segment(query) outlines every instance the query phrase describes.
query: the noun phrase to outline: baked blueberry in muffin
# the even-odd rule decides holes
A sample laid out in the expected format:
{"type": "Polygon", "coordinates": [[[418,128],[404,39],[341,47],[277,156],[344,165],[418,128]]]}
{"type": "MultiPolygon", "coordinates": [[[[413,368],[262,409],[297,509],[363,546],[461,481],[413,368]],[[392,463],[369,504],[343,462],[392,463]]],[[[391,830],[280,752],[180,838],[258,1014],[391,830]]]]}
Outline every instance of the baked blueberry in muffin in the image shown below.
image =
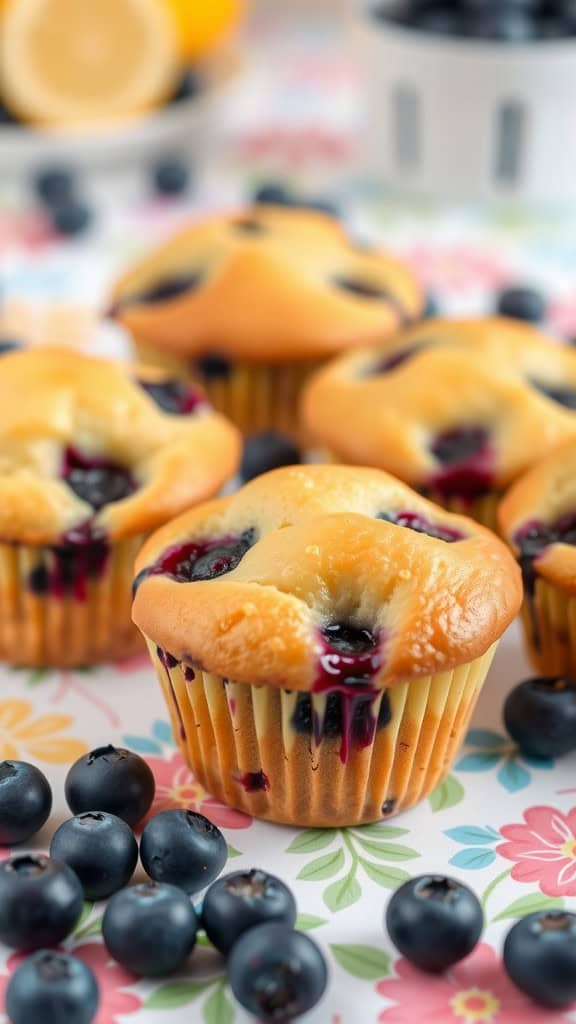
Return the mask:
{"type": "Polygon", "coordinates": [[[337,826],[373,821],[414,804],[435,786],[448,769],[465,729],[500,635],[517,612],[521,599],[520,572],[507,548],[492,533],[468,519],[444,511],[384,472],[361,467],[302,466],[278,469],[255,479],[233,496],[207,503],[162,528],[149,540],[138,559],[133,618],[145,636],[169,708],[177,739],[196,776],[217,798],[257,816],[304,826],[337,826]]]}
{"type": "Polygon", "coordinates": [[[576,439],[564,443],[521,478],[504,498],[499,509],[499,520],[502,533],[516,555],[522,571],[524,586],[523,620],[529,652],[536,667],[545,675],[565,674],[570,678],[576,678],[576,643],[573,626],[576,609],[576,439]]]}
{"type": "Polygon", "coordinates": [[[506,487],[563,439],[576,434],[576,352],[554,343],[528,325],[504,317],[470,320],[431,319],[402,334],[386,345],[345,355],[314,376],[305,390],[302,406],[304,424],[309,434],[335,461],[378,466],[399,476],[412,486],[451,510],[464,512],[495,529],[497,503],[506,487]]]}
{"type": "Polygon", "coordinates": [[[201,393],[156,371],[92,358],[68,351],[28,349],[3,356],[0,382],[0,657],[13,663],[75,665],[131,654],[139,640],[130,620],[130,591],[135,555],[148,533],[177,513],[214,494],[235,470],[241,456],[238,432],[223,417],[212,412],[201,393]]]}
{"type": "Polygon", "coordinates": [[[247,434],[272,430],[293,435],[297,430],[297,401],[303,381],[321,362],[345,349],[389,337],[401,326],[417,319],[424,305],[421,290],[408,268],[387,253],[363,249],[349,239],[337,218],[316,210],[260,203],[241,212],[216,216],[195,223],[164,244],[122,278],[114,290],[112,312],[133,335],[141,358],[185,379],[199,379],[215,407],[227,413],[247,434]]]}

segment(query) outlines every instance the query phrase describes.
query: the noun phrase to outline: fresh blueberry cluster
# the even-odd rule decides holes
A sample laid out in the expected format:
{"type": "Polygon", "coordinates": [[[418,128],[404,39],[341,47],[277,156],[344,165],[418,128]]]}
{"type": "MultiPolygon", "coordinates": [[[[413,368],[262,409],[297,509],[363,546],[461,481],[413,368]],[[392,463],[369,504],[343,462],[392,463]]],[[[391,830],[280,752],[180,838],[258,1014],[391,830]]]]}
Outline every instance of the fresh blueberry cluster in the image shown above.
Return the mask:
{"type": "Polygon", "coordinates": [[[572,0],[399,0],[394,4],[385,3],[375,9],[374,16],[379,20],[391,21],[405,28],[445,36],[490,41],[507,44],[514,44],[568,38],[576,35],[576,8],[572,0]]]}
{"type": "MultiPolygon", "coordinates": [[[[409,880],[395,892],[386,909],[385,922],[389,937],[402,955],[421,970],[433,973],[445,971],[471,953],[480,939],[484,923],[482,908],[475,894],[460,881],[441,875],[425,875],[409,880]]],[[[505,940],[503,954],[504,968],[514,984],[531,998],[545,1006],[560,1008],[567,1006],[576,999],[576,914],[553,910],[545,910],[525,916],[511,928],[505,940]]]]}
{"type": "MultiPolygon", "coordinates": [[[[155,793],[153,773],[143,759],[128,750],[107,744],[78,760],[69,770],[65,786],[66,801],[75,816],[63,823],[52,836],[49,854],[15,854],[0,865],[0,941],[19,952],[32,954],[14,974],[7,989],[6,1006],[11,1024],[37,1024],[41,1020],[73,1024],[92,1024],[99,1005],[98,985],[91,970],[74,957],[53,949],[71,934],[80,917],[85,900],[109,900],[101,923],[104,943],[111,956],[136,977],[161,978],[182,968],[194,947],[201,927],[215,948],[228,958],[229,985],[240,1003],[264,1022],[288,1022],[311,1009],[320,1000],[327,983],[327,965],[315,942],[295,930],[297,910],[293,894],[281,880],[257,869],[220,876],[229,853],[221,831],[201,814],[183,810],[166,811],[149,818],[141,834],[140,849],[132,830],[149,812],[155,793]],[[150,881],[129,886],[139,855],[150,881]],[[207,888],[200,915],[190,897],[207,888]]],[[[28,840],[47,822],[53,802],[49,783],[37,768],[21,761],[0,762],[0,845],[10,845],[28,840]]]]}

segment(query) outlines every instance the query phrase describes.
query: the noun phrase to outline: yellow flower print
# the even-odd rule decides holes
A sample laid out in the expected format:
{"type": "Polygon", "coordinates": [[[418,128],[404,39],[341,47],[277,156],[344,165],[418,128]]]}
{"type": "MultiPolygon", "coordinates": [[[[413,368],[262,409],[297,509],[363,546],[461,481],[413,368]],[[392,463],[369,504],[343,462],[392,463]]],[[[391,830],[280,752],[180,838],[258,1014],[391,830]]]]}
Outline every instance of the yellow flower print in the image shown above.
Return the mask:
{"type": "Polygon", "coordinates": [[[68,715],[48,714],[34,717],[32,704],[25,700],[15,699],[0,701],[0,760],[21,758],[23,754],[53,764],[71,763],[88,751],[86,744],[78,740],[59,735],[73,723],[73,719],[68,715]]]}

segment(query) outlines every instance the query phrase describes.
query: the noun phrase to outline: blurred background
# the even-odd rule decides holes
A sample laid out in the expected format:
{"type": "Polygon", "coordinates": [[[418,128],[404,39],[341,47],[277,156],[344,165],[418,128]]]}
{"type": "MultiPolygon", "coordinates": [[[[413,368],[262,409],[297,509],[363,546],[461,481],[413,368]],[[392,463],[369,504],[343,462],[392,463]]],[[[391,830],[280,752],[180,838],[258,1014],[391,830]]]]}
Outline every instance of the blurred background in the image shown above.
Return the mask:
{"type": "Polygon", "coordinates": [[[456,314],[494,309],[499,291],[517,284],[538,290],[544,297],[548,325],[565,338],[576,334],[576,237],[574,215],[576,204],[576,4],[571,0],[147,0],[101,0],[90,5],[71,0],[0,0],[0,333],[107,349],[118,347],[117,329],[100,321],[109,283],[125,264],[190,217],[282,191],[289,201],[319,202],[337,210],[358,236],[392,247],[416,267],[437,307],[456,314]]]}

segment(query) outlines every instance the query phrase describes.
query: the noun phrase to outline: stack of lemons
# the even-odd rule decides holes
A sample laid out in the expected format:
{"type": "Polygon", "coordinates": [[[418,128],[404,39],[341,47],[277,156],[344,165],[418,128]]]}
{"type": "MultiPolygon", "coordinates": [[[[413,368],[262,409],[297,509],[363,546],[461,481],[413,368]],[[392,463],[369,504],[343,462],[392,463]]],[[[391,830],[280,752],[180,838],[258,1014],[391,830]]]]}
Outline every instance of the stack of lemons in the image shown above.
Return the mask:
{"type": "Polygon", "coordinates": [[[8,109],[23,120],[54,127],[126,118],[158,106],[172,94],[184,64],[201,60],[236,26],[241,14],[242,0],[0,0],[0,97],[8,109]]]}

